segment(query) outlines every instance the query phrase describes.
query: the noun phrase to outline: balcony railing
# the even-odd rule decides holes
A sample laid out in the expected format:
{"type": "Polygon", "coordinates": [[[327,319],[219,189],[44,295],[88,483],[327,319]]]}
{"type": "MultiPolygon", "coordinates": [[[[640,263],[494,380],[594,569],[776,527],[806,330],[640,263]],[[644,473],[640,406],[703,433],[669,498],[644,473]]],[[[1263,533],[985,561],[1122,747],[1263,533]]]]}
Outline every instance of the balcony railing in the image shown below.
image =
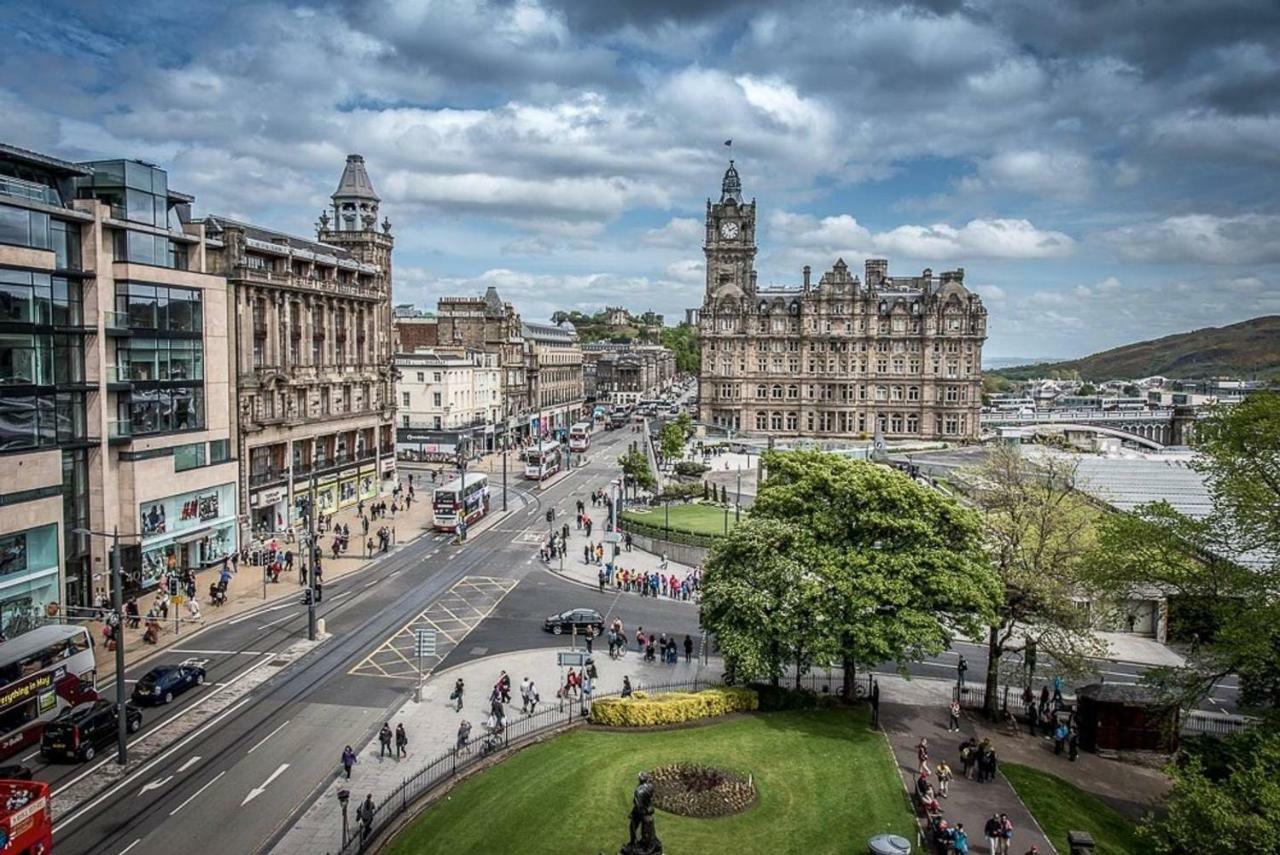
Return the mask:
{"type": "Polygon", "coordinates": [[[126,440],[132,437],[132,423],[128,420],[109,420],[107,433],[109,440],[114,441],[126,440]]]}
{"type": "Polygon", "coordinates": [[[57,191],[52,187],[7,176],[0,176],[0,195],[4,195],[43,203],[56,206],[62,206],[62,201],[57,191]]]}
{"type": "Polygon", "coordinates": [[[102,312],[103,322],[105,329],[110,333],[120,333],[127,334],[131,333],[130,320],[127,313],[107,310],[102,312]]]}
{"type": "Polygon", "coordinates": [[[286,480],[288,476],[288,470],[282,468],[272,467],[268,467],[265,469],[250,473],[249,480],[249,484],[251,488],[286,480]]]}

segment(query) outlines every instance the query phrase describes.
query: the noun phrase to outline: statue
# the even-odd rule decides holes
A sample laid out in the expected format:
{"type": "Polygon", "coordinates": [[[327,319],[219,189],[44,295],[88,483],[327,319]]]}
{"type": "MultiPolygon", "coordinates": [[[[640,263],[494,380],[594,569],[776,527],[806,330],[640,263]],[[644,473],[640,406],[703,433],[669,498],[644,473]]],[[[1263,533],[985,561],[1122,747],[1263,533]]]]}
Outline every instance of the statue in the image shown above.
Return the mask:
{"type": "Polygon", "coordinates": [[[633,806],[630,813],[629,831],[630,841],[621,847],[619,855],[662,855],[662,845],[656,834],[654,826],[654,810],[653,806],[654,790],[650,775],[646,772],[641,772],[638,777],[638,782],[633,797],[633,806]],[[637,842],[637,830],[641,832],[637,842]]]}
{"type": "Polygon", "coordinates": [[[384,219],[382,223],[382,229],[384,233],[389,235],[391,232],[392,225],[388,217],[384,216],[384,219]]]}

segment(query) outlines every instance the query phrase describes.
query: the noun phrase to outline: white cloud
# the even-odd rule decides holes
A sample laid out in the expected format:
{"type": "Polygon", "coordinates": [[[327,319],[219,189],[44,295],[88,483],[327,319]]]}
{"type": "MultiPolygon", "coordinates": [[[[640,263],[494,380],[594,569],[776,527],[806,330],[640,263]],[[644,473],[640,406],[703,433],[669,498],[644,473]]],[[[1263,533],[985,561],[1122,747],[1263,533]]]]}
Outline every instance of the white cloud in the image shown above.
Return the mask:
{"type": "Polygon", "coordinates": [[[643,238],[644,243],[654,246],[673,247],[684,249],[699,245],[704,238],[705,223],[693,218],[681,218],[677,217],[670,220],[661,227],[647,230],[643,238]]]}
{"type": "Polygon", "coordinates": [[[1122,258],[1133,261],[1156,263],[1197,262],[1215,264],[1280,263],[1280,215],[1248,214],[1221,216],[1206,214],[1190,214],[1116,229],[1107,233],[1104,238],[1114,246],[1122,258]]]}
{"type": "Polygon", "coordinates": [[[1092,193],[1095,182],[1094,169],[1089,157],[1078,152],[1063,150],[1023,150],[1002,151],[980,163],[977,181],[971,181],[965,186],[972,190],[989,188],[1006,189],[1047,197],[1071,200],[1083,199],[1092,193]]]}

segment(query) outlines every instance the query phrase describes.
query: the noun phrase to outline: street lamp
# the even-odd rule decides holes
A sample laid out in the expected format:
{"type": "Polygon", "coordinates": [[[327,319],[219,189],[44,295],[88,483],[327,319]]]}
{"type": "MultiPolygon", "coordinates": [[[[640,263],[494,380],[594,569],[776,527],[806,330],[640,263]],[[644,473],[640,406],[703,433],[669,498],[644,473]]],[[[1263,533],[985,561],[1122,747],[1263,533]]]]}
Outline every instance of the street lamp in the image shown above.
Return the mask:
{"type": "Polygon", "coordinates": [[[125,682],[124,620],[123,609],[122,583],[118,552],[119,533],[116,525],[111,533],[97,532],[82,528],[72,529],[73,533],[85,536],[110,538],[109,567],[111,576],[113,609],[117,619],[115,636],[116,646],[116,664],[115,684],[117,713],[117,763],[123,767],[127,762],[127,731],[128,721],[125,682]]]}

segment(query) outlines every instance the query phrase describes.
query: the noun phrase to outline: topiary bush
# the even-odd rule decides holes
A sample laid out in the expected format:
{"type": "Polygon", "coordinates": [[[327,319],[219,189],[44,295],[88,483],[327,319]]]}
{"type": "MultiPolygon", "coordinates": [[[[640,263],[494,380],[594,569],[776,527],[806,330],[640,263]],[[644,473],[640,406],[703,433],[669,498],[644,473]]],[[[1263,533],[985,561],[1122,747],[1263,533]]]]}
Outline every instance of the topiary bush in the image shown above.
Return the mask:
{"type": "Polygon", "coordinates": [[[718,687],[696,692],[671,692],[651,697],[643,692],[636,692],[629,698],[610,698],[599,700],[592,704],[590,716],[591,723],[614,727],[645,727],[669,725],[759,708],[759,699],[755,690],[739,687],[718,687]]]}
{"type": "Polygon", "coordinates": [[[694,461],[683,460],[675,463],[674,470],[677,475],[685,477],[699,477],[710,470],[710,466],[694,461]]]}

